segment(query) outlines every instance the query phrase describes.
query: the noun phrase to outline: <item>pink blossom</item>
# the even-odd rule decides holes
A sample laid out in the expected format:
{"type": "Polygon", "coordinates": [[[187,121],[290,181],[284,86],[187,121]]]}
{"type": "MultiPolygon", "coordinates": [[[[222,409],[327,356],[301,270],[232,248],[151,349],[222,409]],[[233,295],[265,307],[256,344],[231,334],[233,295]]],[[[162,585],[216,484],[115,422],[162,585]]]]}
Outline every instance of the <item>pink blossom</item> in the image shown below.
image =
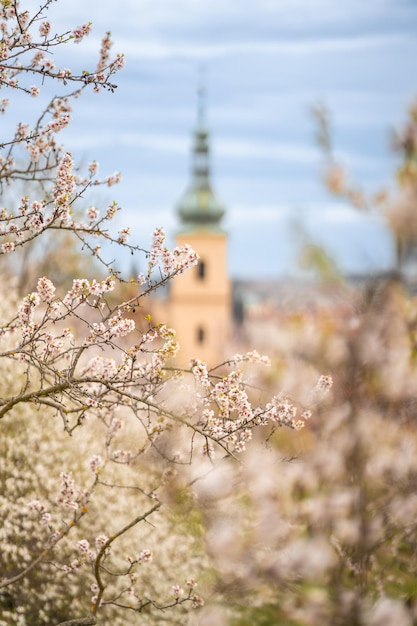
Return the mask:
{"type": "Polygon", "coordinates": [[[75,29],[74,28],[73,34],[74,42],[79,44],[81,40],[91,32],[91,27],[92,25],[90,21],[89,23],[81,25],[75,29]]]}
{"type": "Polygon", "coordinates": [[[112,219],[116,213],[118,209],[117,203],[116,202],[112,202],[114,203],[108,207],[106,214],[107,219],[112,219]]]}
{"type": "Polygon", "coordinates": [[[134,458],[134,454],[130,451],[129,450],[125,450],[117,449],[112,452],[112,457],[113,461],[124,464],[129,464],[132,459],[134,458]]]}
{"type": "Polygon", "coordinates": [[[26,220],[26,225],[31,232],[36,233],[41,232],[44,224],[42,215],[39,213],[35,213],[37,214],[33,214],[26,220]]]}
{"type": "Polygon", "coordinates": [[[119,233],[118,240],[119,243],[126,243],[130,234],[130,227],[125,227],[127,228],[123,228],[119,233]]]}
{"type": "Polygon", "coordinates": [[[99,589],[97,583],[92,583],[90,587],[91,592],[94,594],[98,593],[99,589]]]}
{"type": "Polygon", "coordinates": [[[40,155],[40,151],[37,145],[29,145],[28,144],[27,149],[30,155],[31,162],[33,163],[37,163],[39,159],[40,155]]]}
{"type": "Polygon", "coordinates": [[[56,499],[56,503],[66,508],[73,510],[78,510],[77,494],[78,495],[75,489],[75,484],[72,478],[72,474],[68,472],[61,472],[61,488],[59,493],[56,499]]]}
{"type": "Polygon", "coordinates": [[[99,455],[95,455],[90,459],[89,463],[91,471],[95,474],[98,474],[100,471],[104,466],[104,462],[101,456],[99,455]]]}
{"type": "Polygon", "coordinates": [[[191,596],[192,606],[192,608],[196,609],[204,605],[204,599],[200,596],[196,594],[195,594],[191,596]]]}
{"type": "Polygon", "coordinates": [[[88,208],[87,213],[90,220],[93,221],[97,219],[99,215],[99,212],[97,208],[92,206],[88,208]]]}
{"type": "Polygon", "coordinates": [[[207,366],[205,363],[195,358],[191,363],[191,370],[197,381],[201,385],[206,388],[209,388],[211,385],[209,378],[207,366]]]}
{"type": "Polygon", "coordinates": [[[172,593],[175,598],[179,598],[183,596],[184,594],[184,589],[179,585],[177,584],[172,586],[172,593]]]}
{"type": "Polygon", "coordinates": [[[19,41],[19,45],[24,46],[26,46],[32,42],[32,36],[29,32],[25,32],[21,34],[18,41],[19,41]]]}
{"type": "Polygon", "coordinates": [[[72,76],[72,72],[70,69],[66,68],[62,68],[58,70],[57,75],[59,79],[64,79],[68,78],[72,76]]]}
{"type": "Polygon", "coordinates": [[[246,361],[254,363],[258,363],[269,366],[272,364],[269,357],[261,355],[255,350],[242,354],[236,354],[232,357],[231,362],[237,363],[246,361]]]}
{"type": "Polygon", "coordinates": [[[120,418],[114,417],[113,417],[110,424],[108,431],[108,440],[112,439],[118,431],[122,429],[124,425],[124,423],[120,418]]]}
{"type": "Polygon", "coordinates": [[[196,581],[192,579],[188,579],[185,584],[187,588],[192,589],[193,589],[198,585],[196,581]]]}
{"type": "Polygon", "coordinates": [[[21,141],[26,139],[28,135],[29,131],[29,125],[25,124],[19,123],[16,130],[15,136],[18,141],[21,141]]]}
{"type": "Polygon", "coordinates": [[[44,514],[46,512],[46,508],[44,504],[39,500],[35,499],[27,503],[27,507],[31,510],[36,511],[40,514],[44,514]]]}
{"type": "Polygon", "coordinates": [[[52,72],[55,68],[55,62],[50,58],[43,58],[42,61],[43,68],[48,72],[52,72]]]}
{"type": "Polygon", "coordinates": [[[130,333],[135,329],[135,324],[134,320],[125,318],[121,318],[117,315],[109,320],[108,325],[111,332],[114,337],[121,337],[125,336],[130,333]]]}
{"type": "Polygon", "coordinates": [[[97,66],[97,71],[99,72],[103,70],[106,66],[108,62],[109,58],[109,52],[112,45],[109,31],[103,38],[101,43],[100,54],[100,59],[97,66]]]}
{"type": "Polygon", "coordinates": [[[45,277],[43,277],[38,280],[37,286],[37,290],[40,297],[44,302],[51,302],[53,299],[55,294],[56,288],[50,280],[45,277]]]}
{"type": "Polygon", "coordinates": [[[41,525],[46,526],[50,524],[52,519],[52,517],[50,513],[45,513],[41,515],[39,522],[41,525]]]}
{"type": "Polygon", "coordinates": [[[24,30],[27,26],[30,18],[29,11],[25,11],[18,14],[18,22],[21,30],[24,30]]]}
{"type": "Polygon", "coordinates": [[[143,549],[139,554],[136,559],[137,562],[142,563],[146,563],[151,562],[153,558],[153,553],[149,550],[147,549],[143,549]]]}
{"type": "Polygon", "coordinates": [[[40,297],[38,293],[34,292],[28,294],[18,308],[18,317],[21,323],[27,326],[32,323],[35,310],[39,305],[40,301],[40,297]]]}
{"type": "Polygon", "coordinates": [[[15,250],[15,243],[13,242],[6,242],[1,245],[1,249],[3,253],[9,253],[15,250]]]}
{"type": "Polygon", "coordinates": [[[36,96],[39,96],[40,92],[39,87],[35,86],[37,85],[32,85],[32,87],[30,89],[30,95],[36,98],[36,96]]]}
{"type": "Polygon", "coordinates": [[[117,54],[116,60],[112,63],[112,69],[116,71],[117,71],[123,68],[125,64],[125,59],[124,54],[119,54],[121,53],[117,54]]]}
{"type": "Polygon", "coordinates": [[[62,159],[57,170],[56,182],[53,191],[53,195],[56,208],[60,210],[60,214],[64,222],[70,221],[69,206],[75,187],[74,177],[72,172],[73,168],[73,162],[71,153],[67,152],[62,159]]]}
{"type": "Polygon", "coordinates": [[[37,51],[34,56],[32,62],[33,67],[35,67],[43,65],[45,57],[45,53],[42,51],[37,51]]]}
{"type": "Polygon", "coordinates": [[[4,114],[9,103],[9,99],[5,98],[4,98],[0,100],[0,113],[4,114]]]}
{"type": "Polygon", "coordinates": [[[87,553],[89,549],[89,542],[85,539],[84,539],[77,542],[77,547],[81,554],[82,553],[87,553]]]}
{"type": "Polygon", "coordinates": [[[88,167],[88,170],[91,175],[96,175],[98,170],[98,163],[95,161],[94,161],[90,163],[88,167]]]}
{"type": "Polygon", "coordinates": [[[9,51],[5,43],[1,41],[0,46],[0,58],[3,60],[7,60],[9,55],[9,51]]]}
{"type": "Polygon", "coordinates": [[[49,21],[46,20],[40,24],[39,29],[40,35],[44,37],[47,37],[50,32],[51,26],[51,25],[49,21]]]}
{"type": "Polygon", "coordinates": [[[116,172],[112,175],[107,177],[106,181],[108,186],[110,187],[114,185],[119,183],[121,180],[121,174],[120,172],[116,172]]]}
{"type": "Polygon", "coordinates": [[[316,387],[317,391],[322,392],[326,392],[330,390],[333,384],[333,380],[331,376],[329,375],[321,375],[317,383],[316,387]]]}

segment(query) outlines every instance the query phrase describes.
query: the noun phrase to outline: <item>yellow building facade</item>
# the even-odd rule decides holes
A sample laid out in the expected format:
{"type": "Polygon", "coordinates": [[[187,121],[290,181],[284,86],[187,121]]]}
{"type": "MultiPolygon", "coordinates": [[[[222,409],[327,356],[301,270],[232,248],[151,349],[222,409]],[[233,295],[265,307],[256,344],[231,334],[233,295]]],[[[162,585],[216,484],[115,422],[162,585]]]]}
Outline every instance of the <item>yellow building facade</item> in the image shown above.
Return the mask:
{"type": "Polygon", "coordinates": [[[220,363],[223,359],[229,337],[231,308],[230,282],[227,273],[227,238],[225,233],[200,230],[191,233],[178,233],[177,244],[189,243],[200,256],[199,265],[172,281],[169,303],[170,324],[175,328],[181,348],[178,361],[185,365],[191,358],[198,358],[206,362],[211,366],[220,363]]]}

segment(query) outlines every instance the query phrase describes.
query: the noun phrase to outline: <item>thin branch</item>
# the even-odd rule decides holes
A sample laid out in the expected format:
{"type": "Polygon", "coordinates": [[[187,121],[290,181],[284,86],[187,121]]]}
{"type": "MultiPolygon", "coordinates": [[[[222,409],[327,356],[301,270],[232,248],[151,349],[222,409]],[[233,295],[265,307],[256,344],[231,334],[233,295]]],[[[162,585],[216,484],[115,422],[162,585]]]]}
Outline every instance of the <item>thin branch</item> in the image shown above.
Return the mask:
{"type": "Polygon", "coordinates": [[[160,508],[162,502],[157,502],[154,506],[145,513],[137,517],[119,531],[110,537],[102,547],[97,555],[94,567],[94,573],[99,589],[96,601],[93,608],[93,613],[96,613],[100,605],[101,600],[105,590],[105,586],[102,580],[100,571],[101,561],[105,555],[108,548],[115,540],[139,523],[149,517],[154,512],[160,508]]]}
{"type": "Polygon", "coordinates": [[[56,626],[93,626],[98,623],[97,622],[95,618],[96,617],[80,617],[75,619],[71,619],[66,622],[61,622],[56,626]]]}

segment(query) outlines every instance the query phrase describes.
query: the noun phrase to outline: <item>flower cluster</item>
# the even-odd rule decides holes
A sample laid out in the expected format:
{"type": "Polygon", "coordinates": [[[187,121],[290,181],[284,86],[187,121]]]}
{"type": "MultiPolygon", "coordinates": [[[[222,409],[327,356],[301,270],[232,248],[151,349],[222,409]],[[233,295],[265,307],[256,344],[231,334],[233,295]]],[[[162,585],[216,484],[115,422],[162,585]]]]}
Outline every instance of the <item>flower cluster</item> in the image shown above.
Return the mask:
{"type": "Polygon", "coordinates": [[[152,561],[153,557],[153,555],[151,551],[147,549],[143,549],[138,555],[136,558],[136,562],[141,563],[148,563],[152,561]]]}
{"type": "Polygon", "coordinates": [[[316,388],[318,392],[322,393],[326,393],[331,389],[333,384],[333,380],[331,376],[329,375],[321,375],[317,383],[316,388]]]}
{"type": "Polygon", "coordinates": [[[96,475],[98,475],[104,467],[104,462],[101,456],[99,455],[93,455],[90,460],[89,463],[90,468],[92,472],[96,475]]]}
{"type": "Polygon", "coordinates": [[[42,301],[49,303],[54,299],[56,288],[50,280],[45,277],[43,277],[38,280],[37,287],[37,291],[42,301]]]}
{"type": "Polygon", "coordinates": [[[39,518],[39,523],[44,526],[50,525],[52,518],[46,507],[43,503],[38,500],[33,500],[29,502],[28,501],[27,506],[29,510],[38,512],[39,518]]]}
{"type": "Polygon", "coordinates": [[[114,290],[116,283],[112,274],[105,279],[99,282],[95,278],[91,281],[85,278],[79,279],[74,279],[72,287],[63,298],[63,304],[69,308],[76,306],[81,302],[85,301],[91,295],[99,297],[104,295],[114,290]]]}
{"type": "Polygon", "coordinates": [[[151,250],[149,254],[148,269],[148,281],[153,271],[158,266],[164,276],[180,274],[198,263],[199,257],[197,253],[188,245],[178,246],[171,252],[164,244],[166,236],[163,228],[156,228],[153,234],[151,250]]]}
{"type": "Polygon", "coordinates": [[[100,56],[99,61],[97,67],[97,73],[101,72],[105,69],[109,62],[110,55],[110,51],[112,44],[110,37],[110,33],[108,31],[104,37],[103,37],[100,50],[100,56]]]}
{"type": "Polygon", "coordinates": [[[258,363],[263,365],[270,366],[271,362],[270,357],[264,355],[260,355],[258,351],[253,350],[243,354],[235,354],[229,362],[231,363],[237,364],[246,361],[252,363],[258,363]]]}
{"type": "Polygon", "coordinates": [[[304,422],[302,419],[296,420],[297,412],[297,406],[291,403],[284,395],[280,394],[273,398],[271,402],[267,403],[265,410],[260,417],[263,423],[271,420],[281,426],[289,426],[295,429],[299,429],[304,426],[304,422]]]}
{"type": "Polygon", "coordinates": [[[75,185],[73,173],[73,161],[71,153],[67,152],[62,159],[57,170],[56,182],[54,187],[53,194],[56,209],[65,225],[71,220],[70,213],[70,206],[73,199],[73,194],[75,189],[75,185]]]}
{"type": "Polygon", "coordinates": [[[47,37],[49,34],[51,29],[51,25],[49,21],[47,20],[46,20],[42,22],[39,27],[39,32],[42,37],[47,37]]]}
{"type": "Polygon", "coordinates": [[[84,37],[88,35],[91,31],[91,26],[92,26],[91,22],[86,23],[88,24],[84,24],[74,29],[73,33],[74,42],[76,43],[80,43],[84,37]]]}
{"type": "Polygon", "coordinates": [[[27,295],[19,306],[17,312],[19,320],[23,326],[28,327],[33,325],[35,312],[40,303],[40,297],[38,293],[34,292],[27,295]]]}
{"type": "MultiPolygon", "coordinates": [[[[104,323],[92,323],[90,333],[85,340],[86,345],[96,343],[107,343],[114,339],[124,337],[131,333],[135,330],[135,320],[123,317],[123,313],[119,310],[115,315],[108,320],[107,325],[104,323]]],[[[97,368],[97,365],[102,365],[102,361],[99,357],[95,357],[94,361],[90,361],[89,367],[97,368]]],[[[109,370],[112,362],[111,360],[107,360],[105,369],[109,370]]],[[[104,367],[100,369],[104,372],[104,367]]]]}
{"type": "Polygon", "coordinates": [[[204,388],[208,389],[211,387],[211,383],[208,371],[207,364],[202,361],[198,359],[193,359],[190,364],[192,372],[198,384],[199,384],[204,388]]]}
{"type": "Polygon", "coordinates": [[[83,490],[77,489],[71,473],[65,472],[61,472],[61,487],[58,495],[56,498],[56,503],[65,508],[72,510],[78,510],[80,505],[80,501],[85,500],[87,494],[83,490]]]}
{"type": "Polygon", "coordinates": [[[1,245],[1,249],[3,253],[9,253],[14,251],[15,247],[15,243],[13,242],[6,242],[1,245]]]}

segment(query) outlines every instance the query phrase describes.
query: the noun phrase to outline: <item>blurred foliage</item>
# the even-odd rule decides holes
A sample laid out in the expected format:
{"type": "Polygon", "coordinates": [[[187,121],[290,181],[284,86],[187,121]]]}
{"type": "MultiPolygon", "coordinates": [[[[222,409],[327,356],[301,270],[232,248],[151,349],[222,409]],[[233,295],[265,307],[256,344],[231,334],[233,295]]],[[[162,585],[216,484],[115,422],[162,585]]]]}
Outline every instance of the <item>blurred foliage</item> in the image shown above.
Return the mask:
{"type": "Polygon", "coordinates": [[[302,268],[312,269],[323,282],[340,282],[342,279],[335,262],[321,246],[312,243],[304,247],[301,255],[300,264],[302,268]]]}
{"type": "Polygon", "coordinates": [[[394,275],[369,281],[362,289],[337,288],[346,295],[343,300],[335,289],[333,301],[321,307],[297,307],[262,328],[273,361],[271,371],[259,385],[285,389],[290,397],[311,399],[310,382],[318,372],[332,372],[335,382],[331,399],[315,410],[307,428],[293,436],[278,429],[268,440],[268,447],[257,440],[251,443],[238,471],[222,468],[209,500],[198,499],[205,518],[207,546],[220,574],[216,589],[233,615],[222,622],[231,626],[412,626],[417,624],[417,505],[417,373],[416,350],[417,298],[409,294],[399,277],[394,275]]]}
{"type": "Polygon", "coordinates": [[[265,604],[259,607],[255,607],[248,609],[238,608],[237,611],[240,616],[233,618],[230,622],[230,626],[298,626],[295,621],[287,619],[280,609],[278,605],[270,604],[265,604]]]}
{"type": "Polygon", "coordinates": [[[358,182],[351,179],[345,167],[339,162],[335,155],[333,145],[333,132],[329,110],[325,105],[319,104],[311,110],[316,123],[316,140],[323,153],[325,159],[323,176],[325,184],[331,193],[345,198],[355,208],[368,211],[382,211],[394,236],[397,250],[397,269],[402,270],[408,259],[415,254],[417,243],[417,100],[411,106],[402,128],[393,134],[392,146],[399,157],[399,162],[396,173],[397,190],[390,192],[391,183],[387,182],[387,188],[383,188],[371,193],[366,193],[358,182]]]}

